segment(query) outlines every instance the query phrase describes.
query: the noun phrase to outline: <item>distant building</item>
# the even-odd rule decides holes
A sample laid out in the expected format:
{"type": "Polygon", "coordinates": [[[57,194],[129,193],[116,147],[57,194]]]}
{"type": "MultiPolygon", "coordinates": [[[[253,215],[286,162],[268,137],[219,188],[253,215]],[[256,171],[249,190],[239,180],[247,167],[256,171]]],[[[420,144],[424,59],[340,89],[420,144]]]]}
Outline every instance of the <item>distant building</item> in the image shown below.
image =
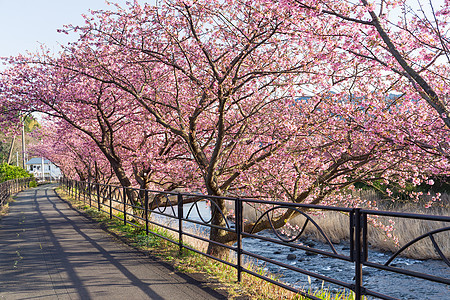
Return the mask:
{"type": "Polygon", "coordinates": [[[31,158],[26,164],[27,171],[28,171],[34,175],[36,179],[42,180],[44,177],[44,180],[58,180],[62,175],[61,170],[57,166],[47,159],[37,158],[31,158]]]}

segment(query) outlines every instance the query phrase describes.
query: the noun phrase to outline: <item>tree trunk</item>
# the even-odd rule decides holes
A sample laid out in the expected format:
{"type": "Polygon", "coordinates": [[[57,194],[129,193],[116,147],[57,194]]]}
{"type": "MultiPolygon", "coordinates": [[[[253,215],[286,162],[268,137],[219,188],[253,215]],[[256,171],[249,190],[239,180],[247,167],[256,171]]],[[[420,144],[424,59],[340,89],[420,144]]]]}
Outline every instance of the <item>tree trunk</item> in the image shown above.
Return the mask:
{"type": "MultiPolygon", "coordinates": [[[[212,225],[223,227],[226,228],[226,221],[224,217],[226,213],[225,201],[221,199],[211,200],[211,211],[212,219],[211,221],[212,225]]],[[[236,236],[235,234],[221,229],[215,228],[211,228],[210,233],[210,240],[230,246],[235,242],[236,236]]],[[[230,250],[224,247],[211,242],[210,242],[208,246],[207,253],[208,254],[223,260],[228,260],[230,252],[230,250]]]]}

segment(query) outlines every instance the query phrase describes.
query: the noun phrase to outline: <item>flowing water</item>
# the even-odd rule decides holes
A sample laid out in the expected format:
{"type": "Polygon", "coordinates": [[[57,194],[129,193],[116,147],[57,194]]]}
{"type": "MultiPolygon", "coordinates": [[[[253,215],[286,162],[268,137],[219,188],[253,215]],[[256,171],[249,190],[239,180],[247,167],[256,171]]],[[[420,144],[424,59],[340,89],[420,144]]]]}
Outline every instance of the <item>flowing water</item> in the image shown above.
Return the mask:
{"type": "MultiPolygon", "coordinates": [[[[301,250],[282,246],[257,239],[246,239],[243,243],[246,250],[260,255],[313,272],[347,282],[353,282],[354,272],[354,264],[350,262],[315,254],[301,250]]],[[[400,299],[450,299],[450,291],[449,286],[403,275],[363,266],[363,281],[366,288],[400,299]]],[[[271,264],[262,264],[266,270],[271,273],[280,275],[281,280],[295,287],[313,290],[324,287],[336,292],[343,291],[340,287],[325,283],[318,279],[310,278],[305,275],[271,264]]],[[[450,278],[450,268],[441,260],[419,260],[404,258],[396,258],[391,265],[395,267],[442,277],[450,278]]],[[[392,254],[371,250],[369,254],[369,261],[384,264],[392,254]]],[[[319,242],[302,240],[303,244],[311,244],[313,248],[326,251],[330,250],[329,246],[319,242]]],[[[348,255],[350,248],[348,243],[342,243],[334,245],[338,253],[348,255]]],[[[261,235],[277,239],[274,233],[266,232],[261,235]]]]}

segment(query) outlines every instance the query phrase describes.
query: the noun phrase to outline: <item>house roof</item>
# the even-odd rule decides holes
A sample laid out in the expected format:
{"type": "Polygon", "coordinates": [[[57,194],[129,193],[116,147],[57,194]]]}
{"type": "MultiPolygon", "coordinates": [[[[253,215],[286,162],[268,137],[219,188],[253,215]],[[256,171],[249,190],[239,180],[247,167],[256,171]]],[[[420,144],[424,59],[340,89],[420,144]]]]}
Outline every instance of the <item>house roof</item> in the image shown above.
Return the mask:
{"type": "MultiPolygon", "coordinates": [[[[42,163],[41,158],[33,158],[31,159],[25,164],[30,165],[40,165],[42,163]]],[[[44,159],[44,164],[49,164],[52,162],[47,159],[44,159]]]]}

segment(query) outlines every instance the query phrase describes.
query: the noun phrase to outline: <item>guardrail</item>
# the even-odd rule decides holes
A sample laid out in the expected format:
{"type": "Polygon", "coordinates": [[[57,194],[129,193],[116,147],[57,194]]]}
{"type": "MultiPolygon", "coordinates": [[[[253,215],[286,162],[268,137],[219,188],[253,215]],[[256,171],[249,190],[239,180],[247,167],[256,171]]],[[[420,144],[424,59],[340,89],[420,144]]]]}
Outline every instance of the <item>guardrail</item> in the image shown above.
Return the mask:
{"type": "MultiPolygon", "coordinates": [[[[218,197],[186,193],[145,190],[71,180],[64,177],[60,182],[72,196],[105,213],[111,218],[118,218],[126,224],[144,227],[147,234],[154,234],[179,246],[180,251],[184,248],[231,266],[237,270],[237,280],[240,281],[243,272],[250,274],[311,299],[320,299],[301,289],[272,278],[248,268],[243,262],[244,258],[277,266],[284,270],[297,273],[300,280],[306,280],[305,276],[314,278],[354,292],[355,299],[362,299],[369,296],[381,299],[398,299],[385,293],[370,289],[365,285],[363,267],[393,274],[400,274],[412,279],[420,279],[449,286],[450,279],[440,274],[429,274],[409,269],[396,263],[404,252],[413,245],[422,242],[426,239],[430,240],[437,254],[449,268],[450,262],[439,245],[437,235],[450,233],[450,216],[441,216],[369,210],[365,209],[322,206],[226,197],[218,197]],[[398,251],[382,262],[369,255],[369,241],[370,237],[369,220],[388,218],[413,219],[417,222],[424,221],[436,222],[437,229],[428,230],[401,246],[398,251]],[[247,244],[256,241],[278,245],[289,251],[302,251],[319,259],[335,259],[348,266],[351,270],[340,276],[332,276],[308,269],[309,263],[288,264],[270,255],[260,255],[249,250],[247,244]],[[253,233],[253,229],[244,231],[244,225],[249,223],[243,216],[255,207],[259,207],[254,227],[271,215],[288,210],[296,211],[304,219],[304,223],[293,236],[288,236],[273,228],[269,234],[253,233]],[[304,213],[307,211],[331,211],[338,212],[346,216],[348,225],[346,229],[350,238],[348,247],[338,249],[316,221],[314,215],[304,213]],[[211,224],[211,216],[202,216],[200,204],[207,200],[216,209],[214,200],[219,198],[227,200],[230,208],[235,211],[234,216],[226,220],[225,226],[221,227],[211,224]],[[186,245],[183,241],[187,237],[228,248],[234,255],[234,260],[228,261],[215,257],[186,245]],[[237,243],[232,246],[213,241],[203,235],[199,235],[185,229],[189,226],[195,226],[203,228],[215,228],[234,233],[237,237],[237,243]],[[319,247],[307,242],[304,238],[304,232],[309,223],[324,242],[324,247],[319,247]],[[148,230],[152,224],[173,232],[177,239],[171,239],[148,230]],[[132,192],[136,197],[134,205],[127,199],[132,192]],[[141,226],[130,220],[140,221],[141,226]],[[160,220],[154,217],[149,216],[159,216],[160,220]]],[[[215,209],[216,214],[222,211],[215,209]]]]}
{"type": "Polygon", "coordinates": [[[19,178],[21,179],[16,179],[10,180],[0,183],[0,207],[4,207],[3,206],[10,197],[11,195],[21,191],[29,187],[30,182],[34,179],[31,178],[19,178]]]}

